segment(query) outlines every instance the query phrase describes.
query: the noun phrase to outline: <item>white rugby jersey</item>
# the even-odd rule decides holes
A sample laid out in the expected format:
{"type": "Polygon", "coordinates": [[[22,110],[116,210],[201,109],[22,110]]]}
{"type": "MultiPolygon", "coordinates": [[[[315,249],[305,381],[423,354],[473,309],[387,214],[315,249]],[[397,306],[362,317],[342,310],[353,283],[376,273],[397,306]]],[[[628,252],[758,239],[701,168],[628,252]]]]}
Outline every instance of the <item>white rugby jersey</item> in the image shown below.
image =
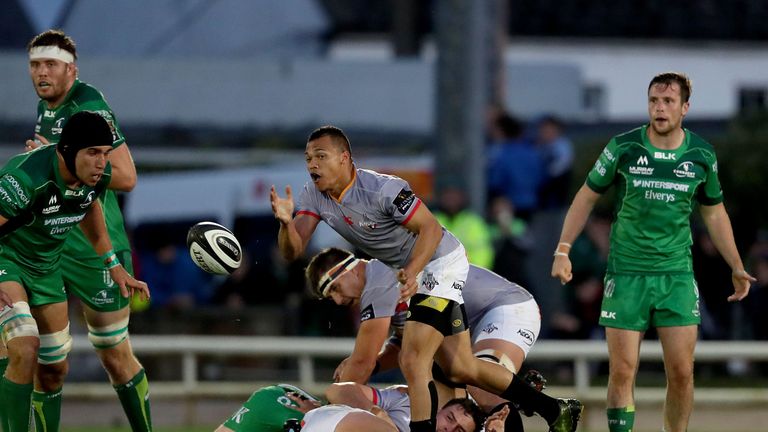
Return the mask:
{"type": "MultiPolygon", "coordinates": [[[[463,298],[471,333],[477,322],[490,310],[498,306],[516,304],[525,302],[533,298],[529,292],[517,284],[511,282],[491,271],[474,265],[470,265],[466,284],[463,289],[463,298]]],[[[365,321],[373,318],[392,317],[391,327],[395,330],[396,334],[401,335],[406,318],[407,306],[403,303],[398,303],[399,297],[398,283],[395,271],[378,260],[367,261],[366,270],[366,281],[360,300],[361,321],[365,321]]]]}
{"type": "MultiPolygon", "coordinates": [[[[306,183],[298,201],[297,214],[309,215],[325,222],[347,241],[367,254],[391,266],[399,268],[406,264],[413,250],[416,239],[416,235],[407,230],[404,225],[411,219],[422,202],[412,191],[408,183],[399,177],[387,175],[364,169],[356,169],[352,183],[343,193],[339,201],[319,191],[312,182],[306,183]]],[[[459,241],[449,232],[444,229],[442,238],[432,260],[446,255],[458,247],[459,241]]]]}

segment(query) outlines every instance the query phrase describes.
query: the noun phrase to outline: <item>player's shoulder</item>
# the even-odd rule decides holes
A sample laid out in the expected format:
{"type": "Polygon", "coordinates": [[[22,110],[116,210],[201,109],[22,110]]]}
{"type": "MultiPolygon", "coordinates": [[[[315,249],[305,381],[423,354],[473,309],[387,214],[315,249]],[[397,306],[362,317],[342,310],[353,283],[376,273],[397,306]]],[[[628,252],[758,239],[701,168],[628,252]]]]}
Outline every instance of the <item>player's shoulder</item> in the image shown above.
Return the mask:
{"type": "Polygon", "coordinates": [[[689,137],[689,149],[699,149],[708,152],[714,152],[714,146],[702,137],[686,128],[685,130],[689,137]]]}
{"type": "Polygon", "coordinates": [[[637,144],[642,145],[643,141],[643,134],[645,130],[645,126],[641,126],[631,130],[623,132],[613,137],[612,140],[616,145],[620,147],[628,145],[637,144]]]}
{"type": "Polygon", "coordinates": [[[5,173],[11,173],[16,177],[22,178],[32,186],[36,183],[44,182],[49,180],[53,166],[52,160],[56,155],[55,145],[47,145],[38,148],[33,151],[16,155],[7,162],[3,171],[5,173]]]}
{"type": "Polygon", "coordinates": [[[76,81],[71,98],[70,99],[74,104],[78,106],[95,103],[102,104],[108,109],[108,106],[103,93],[93,86],[87,83],[80,81],[76,81]]]}
{"type": "Polygon", "coordinates": [[[404,181],[396,176],[382,173],[369,169],[357,168],[356,171],[357,181],[364,187],[382,187],[392,181],[404,181]]]}

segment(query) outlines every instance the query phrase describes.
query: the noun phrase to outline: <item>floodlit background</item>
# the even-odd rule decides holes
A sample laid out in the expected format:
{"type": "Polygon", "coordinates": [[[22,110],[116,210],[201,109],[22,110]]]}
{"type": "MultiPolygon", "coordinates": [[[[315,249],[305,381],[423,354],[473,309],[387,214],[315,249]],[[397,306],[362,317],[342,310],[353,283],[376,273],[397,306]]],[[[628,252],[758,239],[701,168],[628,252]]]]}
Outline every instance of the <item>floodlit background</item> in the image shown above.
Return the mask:
{"type": "MultiPolygon", "coordinates": [[[[335,124],[349,133],[357,165],[403,176],[432,208],[448,217],[463,209],[484,219],[479,232],[448,226],[464,238],[471,260],[526,286],[538,299],[544,320],[540,345],[558,358],[536,358],[536,347],[527,366],[543,370],[555,395],[578,394],[588,402],[587,427],[592,431],[606,430],[602,404],[608,365],[600,359],[574,364],[574,353],[552,341],[599,341],[604,337],[597,323],[612,204],[611,196],[603,199],[574,251],[575,281],[564,288],[549,277],[550,260],[568,204],[608,138],[646,122],[646,87],[654,74],[671,70],[687,72],[694,85],[686,126],[715,144],[728,209],[743,259],[758,280],[744,303],[726,304],[731,274],[694,218],[694,262],[704,309],[701,339],[736,342],[768,340],[768,133],[768,5],[762,0],[661,1],[383,0],[4,0],[0,12],[0,160],[16,155],[34,132],[36,97],[27,73],[26,42],[46,28],[60,28],[76,39],[81,79],[102,90],[120,122],[139,171],[139,186],[123,198],[124,212],[133,240],[136,275],[151,284],[153,303],[135,305],[130,331],[152,382],[154,420],[158,428],[213,430],[261,383],[291,380],[320,390],[344,354],[311,360],[254,355],[285,343],[283,337],[331,337],[343,345],[355,330],[356,314],[305,296],[302,270],[306,259],[286,264],[276,251],[277,225],[269,209],[268,187],[291,185],[298,192],[307,179],[302,154],[309,131],[323,124],[335,124]],[[211,277],[193,266],[184,243],[187,227],[200,220],[215,220],[232,228],[248,254],[242,269],[229,278],[211,277]],[[153,349],[147,336],[166,336],[181,343],[177,349],[153,349]],[[218,344],[229,341],[255,353],[224,352],[218,344]],[[241,340],[234,336],[278,337],[241,340]]],[[[712,361],[697,362],[697,401],[691,431],[758,431],[768,422],[768,356],[737,344],[715,347],[712,361]]],[[[106,430],[126,423],[88,342],[80,338],[64,399],[64,425],[106,430]]],[[[659,430],[663,372],[659,362],[647,361],[639,372],[639,431],[659,430]]],[[[316,235],[306,257],[325,246],[345,244],[327,228],[316,235]]],[[[85,334],[76,302],[72,302],[73,333],[85,334]]],[[[532,421],[529,430],[541,430],[542,421],[532,421]]]]}

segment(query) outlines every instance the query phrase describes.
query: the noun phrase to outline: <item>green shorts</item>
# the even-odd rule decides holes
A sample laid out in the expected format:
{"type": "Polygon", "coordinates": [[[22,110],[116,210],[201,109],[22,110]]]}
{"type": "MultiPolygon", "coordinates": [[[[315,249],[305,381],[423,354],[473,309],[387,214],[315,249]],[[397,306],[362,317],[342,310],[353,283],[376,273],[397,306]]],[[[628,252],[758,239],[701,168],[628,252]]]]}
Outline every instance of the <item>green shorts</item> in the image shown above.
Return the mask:
{"type": "Polygon", "coordinates": [[[0,255],[0,282],[13,281],[17,282],[23,286],[28,297],[28,301],[29,305],[35,307],[55,303],[65,302],[67,298],[60,269],[53,270],[44,274],[38,274],[26,270],[9,257],[0,255]]]}
{"type": "Polygon", "coordinates": [[[643,331],[647,330],[649,326],[658,327],[687,326],[700,324],[699,297],[698,288],[693,275],[689,273],[652,275],[620,274],[607,273],[604,282],[604,293],[599,324],[606,327],[643,331]]]}
{"type": "MultiPolygon", "coordinates": [[[[129,305],[130,299],[122,296],[118,285],[112,280],[108,269],[106,269],[99,258],[84,260],[66,255],[62,257],[61,267],[64,283],[68,292],[75,295],[85,304],[92,309],[101,312],[110,312],[120,310],[129,305]]],[[[128,272],[133,275],[131,255],[129,250],[116,251],[117,257],[128,272]]]]}

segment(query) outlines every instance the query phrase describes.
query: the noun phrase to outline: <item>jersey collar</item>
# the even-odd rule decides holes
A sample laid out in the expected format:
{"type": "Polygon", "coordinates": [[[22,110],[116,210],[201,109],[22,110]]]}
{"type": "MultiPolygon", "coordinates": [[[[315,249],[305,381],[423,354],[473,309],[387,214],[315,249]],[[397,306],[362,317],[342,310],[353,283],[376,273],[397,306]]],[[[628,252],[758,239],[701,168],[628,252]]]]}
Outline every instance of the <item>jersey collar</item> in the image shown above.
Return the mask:
{"type": "Polygon", "coordinates": [[[343,189],[338,198],[338,199],[331,196],[332,199],[338,203],[342,203],[341,202],[346,194],[351,188],[354,184],[356,180],[356,176],[357,170],[353,165],[353,176],[349,184],[343,189]]]}
{"type": "Polygon", "coordinates": [[[647,149],[650,155],[659,160],[665,160],[678,161],[688,148],[690,141],[690,137],[691,133],[686,128],[682,128],[684,132],[684,137],[681,145],[675,149],[671,150],[662,149],[657,147],[652,144],[648,136],[647,132],[648,124],[642,126],[641,134],[644,147],[647,149]]]}

